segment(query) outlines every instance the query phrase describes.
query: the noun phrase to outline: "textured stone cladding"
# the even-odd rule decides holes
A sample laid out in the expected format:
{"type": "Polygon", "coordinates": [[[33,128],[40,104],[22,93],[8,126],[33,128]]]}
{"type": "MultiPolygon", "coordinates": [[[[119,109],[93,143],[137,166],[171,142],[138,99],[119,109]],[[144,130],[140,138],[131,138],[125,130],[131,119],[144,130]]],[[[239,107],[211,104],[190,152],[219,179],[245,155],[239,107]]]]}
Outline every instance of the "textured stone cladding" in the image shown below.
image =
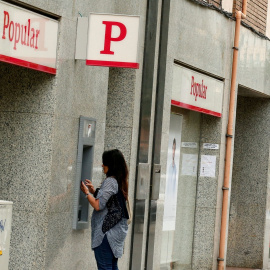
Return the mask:
{"type": "Polygon", "coordinates": [[[192,269],[212,269],[215,255],[215,228],[217,224],[216,217],[216,209],[218,200],[219,180],[219,163],[222,146],[221,147],[222,141],[221,135],[222,129],[222,122],[220,118],[214,117],[208,115],[202,114],[200,146],[200,152],[198,168],[199,172],[197,186],[196,204],[193,248],[192,269]],[[207,155],[216,156],[216,160],[215,177],[204,177],[200,176],[201,159],[201,155],[207,155]],[[212,142],[220,145],[220,149],[214,150],[203,149],[203,143],[207,143],[212,142]]]}
{"type": "Polygon", "coordinates": [[[54,95],[52,86],[55,80],[53,76],[43,73],[11,65],[0,63],[0,139],[0,199],[13,201],[12,230],[10,248],[10,259],[9,270],[30,269],[39,269],[37,265],[44,270],[44,252],[46,248],[46,239],[48,220],[48,200],[50,189],[52,146],[53,114],[54,106],[53,107],[54,95]]]}
{"type": "MultiPolygon", "coordinates": [[[[257,31],[263,34],[267,33],[266,32],[267,14],[268,0],[247,0],[247,16],[245,20],[246,23],[252,27],[257,31]]],[[[241,11],[242,9],[242,0],[234,0],[233,7],[233,14],[235,14],[235,12],[239,10],[241,11]]]]}
{"type": "Polygon", "coordinates": [[[129,163],[129,159],[131,151],[131,144],[133,121],[133,117],[134,103],[133,105],[136,76],[136,71],[131,69],[126,69],[112,68],[109,73],[108,98],[107,104],[106,127],[106,135],[105,148],[108,149],[117,148],[121,150],[129,163]]]}
{"type": "Polygon", "coordinates": [[[236,121],[235,144],[231,190],[230,217],[229,222],[227,264],[229,266],[261,269],[263,265],[264,237],[266,218],[267,186],[268,178],[269,155],[270,121],[270,100],[261,98],[238,97],[238,101],[236,121]]]}
{"type": "Polygon", "coordinates": [[[104,148],[104,129],[105,123],[108,68],[92,67],[86,67],[84,61],[74,61],[77,18],[80,11],[85,17],[91,11],[112,12],[113,8],[109,1],[102,1],[102,5],[93,1],[57,1],[29,1],[24,2],[46,11],[60,15],[57,63],[57,75],[53,76],[48,74],[24,68],[2,63],[0,65],[0,158],[1,162],[0,179],[0,199],[13,201],[12,231],[9,270],[16,270],[95,269],[95,260],[90,245],[90,230],[80,231],[72,231],[72,224],[75,170],[77,147],[79,115],[97,118],[97,136],[94,161],[94,172],[95,184],[101,180],[101,154],[104,148]]]}
{"type": "MultiPolygon", "coordinates": [[[[90,12],[141,15],[141,27],[144,28],[147,1],[126,1],[96,0],[23,0],[22,2],[49,13],[55,14],[60,17],[59,22],[56,76],[0,62],[0,199],[14,201],[9,270],[67,270],[97,269],[93,251],[91,249],[91,229],[77,231],[72,229],[74,191],[75,183],[79,120],[80,115],[97,119],[93,166],[93,182],[96,187],[101,183],[103,177],[101,165],[104,148],[106,120],[107,122],[107,145],[120,148],[131,163],[130,186],[132,190],[135,170],[138,121],[136,125],[133,124],[133,116],[139,117],[138,110],[140,103],[140,70],[113,69],[109,75],[109,67],[86,66],[85,61],[74,59],[78,16],[87,17],[90,12]],[[108,80],[110,80],[110,92],[108,97],[108,80]]],[[[127,240],[123,257],[119,262],[119,269],[128,269],[130,244],[127,240]]],[[[144,39],[142,35],[140,47],[141,52],[144,39]]]]}

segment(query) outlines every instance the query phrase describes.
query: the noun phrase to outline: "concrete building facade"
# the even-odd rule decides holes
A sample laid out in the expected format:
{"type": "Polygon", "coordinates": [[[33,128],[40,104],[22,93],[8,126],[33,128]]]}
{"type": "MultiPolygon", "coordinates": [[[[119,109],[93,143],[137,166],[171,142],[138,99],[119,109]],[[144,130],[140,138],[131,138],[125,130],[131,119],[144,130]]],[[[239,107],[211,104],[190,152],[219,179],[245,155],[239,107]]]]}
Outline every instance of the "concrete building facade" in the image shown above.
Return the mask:
{"type": "MultiPolygon", "coordinates": [[[[67,270],[97,269],[94,254],[91,250],[91,229],[76,230],[72,228],[76,182],[79,122],[80,116],[96,119],[95,141],[92,179],[97,187],[102,181],[101,157],[104,150],[118,148],[123,152],[129,166],[129,194],[134,212],[133,222],[130,226],[123,257],[119,261],[119,269],[160,269],[203,270],[218,269],[219,250],[227,128],[229,108],[235,22],[234,13],[242,1],[150,0],[119,1],[68,0],[46,1],[35,0],[3,1],[39,13],[59,21],[57,48],[57,73],[55,75],[0,62],[0,143],[1,162],[0,179],[0,200],[13,201],[13,210],[9,270],[67,270]],[[139,69],[93,66],[87,66],[83,60],[75,60],[77,17],[87,17],[89,13],[108,13],[140,16],[140,28],[138,52],[139,69]],[[172,103],[174,90],[180,93],[185,89],[178,88],[176,72],[178,68],[221,85],[221,115],[213,116],[208,112],[172,103]],[[180,139],[176,144],[177,167],[176,204],[171,225],[166,224],[166,197],[168,169],[172,145],[172,135],[180,139]],[[146,176],[145,198],[138,197],[142,173],[146,176]],[[152,196],[154,187],[158,186],[156,198],[152,196]],[[160,182],[153,176],[155,172],[160,173],[160,182]],[[160,172],[154,170],[154,165],[160,165],[160,172]],[[203,165],[207,159],[210,165],[203,165]]],[[[230,210],[228,214],[226,251],[225,261],[227,266],[270,270],[269,240],[270,236],[269,171],[270,58],[268,5],[267,1],[248,1],[248,15],[253,14],[241,27],[236,88],[234,136],[230,191],[230,210]],[[265,15],[256,23],[256,15],[262,8],[265,15]]]]}

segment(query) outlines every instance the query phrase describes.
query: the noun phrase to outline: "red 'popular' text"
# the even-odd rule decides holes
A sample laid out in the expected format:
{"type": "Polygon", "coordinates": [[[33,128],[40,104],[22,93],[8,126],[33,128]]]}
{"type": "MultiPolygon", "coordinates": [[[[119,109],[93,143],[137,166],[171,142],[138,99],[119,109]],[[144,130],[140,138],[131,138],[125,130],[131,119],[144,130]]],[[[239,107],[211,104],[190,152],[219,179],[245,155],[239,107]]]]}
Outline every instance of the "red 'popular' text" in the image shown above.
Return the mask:
{"type": "Polygon", "coordinates": [[[202,83],[199,83],[195,82],[194,77],[195,76],[192,76],[191,85],[191,90],[190,95],[194,95],[195,99],[195,101],[197,101],[197,97],[201,98],[206,99],[207,86],[203,84],[205,83],[203,81],[202,79],[202,83]]]}
{"type": "Polygon", "coordinates": [[[9,12],[5,11],[4,12],[3,32],[2,39],[6,39],[7,36],[9,40],[9,41],[14,43],[13,48],[16,51],[18,43],[19,44],[36,49],[38,49],[38,38],[41,30],[31,27],[31,19],[28,19],[26,25],[21,24],[12,20],[10,20],[10,17],[9,12]]]}

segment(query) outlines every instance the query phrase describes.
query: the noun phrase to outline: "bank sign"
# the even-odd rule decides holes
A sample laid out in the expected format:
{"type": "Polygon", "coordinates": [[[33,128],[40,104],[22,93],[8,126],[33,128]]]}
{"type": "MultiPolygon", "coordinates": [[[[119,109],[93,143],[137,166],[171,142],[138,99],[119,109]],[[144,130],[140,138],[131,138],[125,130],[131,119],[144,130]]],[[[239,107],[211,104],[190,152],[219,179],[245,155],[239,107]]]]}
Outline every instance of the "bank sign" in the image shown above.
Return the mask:
{"type": "Polygon", "coordinates": [[[37,70],[53,74],[56,74],[56,56],[57,46],[58,26],[58,22],[54,20],[25,9],[0,1],[0,61],[9,63],[37,70]]]}
{"type": "Polygon", "coordinates": [[[86,64],[91,65],[115,67],[134,68],[139,68],[139,64],[137,61],[138,46],[139,30],[139,16],[133,16],[109,14],[94,14],[90,13],[89,18],[88,35],[86,64]]]}
{"type": "Polygon", "coordinates": [[[224,83],[221,81],[186,68],[178,65],[174,64],[173,69],[172,99],[171,101],[172,105],[192,110],[211,115],[218,117],[222,117],[222,109],[223,93],[224,83]]]}

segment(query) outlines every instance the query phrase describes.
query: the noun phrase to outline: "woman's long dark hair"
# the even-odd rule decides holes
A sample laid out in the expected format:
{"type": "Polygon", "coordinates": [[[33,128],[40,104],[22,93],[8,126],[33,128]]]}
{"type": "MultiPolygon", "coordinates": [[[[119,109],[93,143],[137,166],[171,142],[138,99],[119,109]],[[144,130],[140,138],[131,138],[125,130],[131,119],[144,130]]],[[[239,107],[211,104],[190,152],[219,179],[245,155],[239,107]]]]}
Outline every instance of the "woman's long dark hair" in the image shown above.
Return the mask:
{"type": "Polygon", "coordinates": [[[112,149],[114,150],[105,151],[102,156],[103,165],[107,166],[108,167],[108,171],[106,175],[108,177],[112,176],[113,177],[117,180],[119,189],[122,191],[125,198],[127,201],[128,195],[128,169],[123,154],[117,149],[112,149]]]}

